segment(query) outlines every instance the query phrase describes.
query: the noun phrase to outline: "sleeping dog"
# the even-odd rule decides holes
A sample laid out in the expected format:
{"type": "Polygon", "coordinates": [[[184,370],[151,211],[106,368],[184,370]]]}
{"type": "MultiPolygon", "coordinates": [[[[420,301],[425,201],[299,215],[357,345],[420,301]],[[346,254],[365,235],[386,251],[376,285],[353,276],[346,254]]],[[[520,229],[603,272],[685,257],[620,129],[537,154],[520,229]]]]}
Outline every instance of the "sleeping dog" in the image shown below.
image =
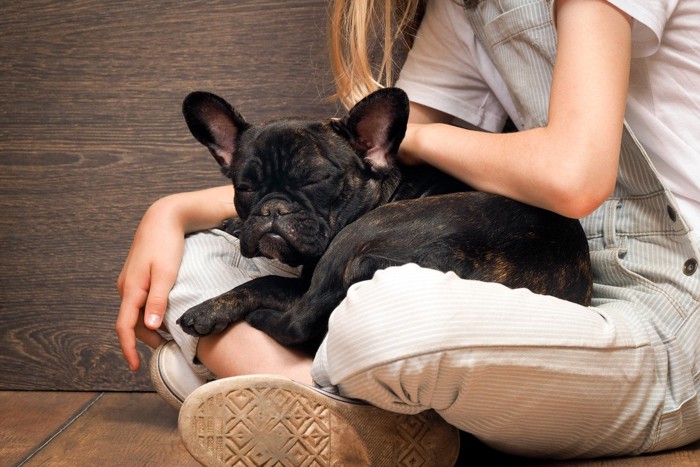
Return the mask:
{"type": "Polygon", "coordinates": [[[467,185],[429,166],[407,167],[397,162],[397,151],[405,133],[409,110],[407,95],[396,87],[375,91],[352,108],[344,118],[321,121],[301,119],[282,119],[262,124],[249,124],[233,107],[216,95],[200,92],[191,93],[184,101],[183,114],[194,137],[207,147],[235,188],[235,205],[239,218],[227,224],[239,238],[243,256],[263,256],[303,268],[300,278],[269,276],[256,278],[188,310],[178,321],[185,331],[198,337],[219,332],[231,323],[244,320],[286,345],[300,345],[314,348],[326,333],[328,317],[353,283],[371,278],[378,269],[409,263],[444,271],[453,271],[462,278],[495,282],[588,305],[591,297],[592,279],[587,239],[578,221],[501,196],[472,190],[467,185]]]}

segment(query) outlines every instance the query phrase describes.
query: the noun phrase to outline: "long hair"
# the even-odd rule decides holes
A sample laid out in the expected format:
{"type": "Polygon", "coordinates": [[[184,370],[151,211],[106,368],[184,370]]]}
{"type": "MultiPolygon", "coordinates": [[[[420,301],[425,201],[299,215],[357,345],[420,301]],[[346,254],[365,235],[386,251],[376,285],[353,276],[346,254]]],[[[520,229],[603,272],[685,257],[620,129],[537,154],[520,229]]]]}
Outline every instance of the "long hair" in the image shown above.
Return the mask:
{"type": "MultiPolygon", "coordinates": [[[[425,9],[426,0],[335,0],[331,0],[330,5],[329,46],[331,67],[335,83],[336,92],[333,97],[349,108],[366,95],[380,88],[393,85],[398,69],[399,60],[411,46],[425,9]]],[[[475,8],[481,0],[460,0],[465,8],[475,8]]]]}
{"type": "Polygon", "coordinates": [[[331,0],[330,12],[329,40],[330,62],[336,89],[335,98],[348,108],[368,94],[382,87],[389,86],[395,82],[396,68],[397,43],[406,49],[409,48],[421,17],[425,0],[386,0],[382,1],[362,0],[331,0]]]}

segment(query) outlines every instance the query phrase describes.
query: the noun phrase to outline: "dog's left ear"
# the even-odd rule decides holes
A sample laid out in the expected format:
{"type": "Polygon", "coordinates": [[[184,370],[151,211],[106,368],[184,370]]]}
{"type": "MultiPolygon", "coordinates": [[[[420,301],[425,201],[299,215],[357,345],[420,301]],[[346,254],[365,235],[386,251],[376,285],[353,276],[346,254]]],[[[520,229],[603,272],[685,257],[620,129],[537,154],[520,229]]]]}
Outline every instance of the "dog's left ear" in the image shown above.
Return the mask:
{"type": "Polygon", "coordinates": [[[409,112],[409,100],[404,91],[398,88],[383,88],[367,96],[353,107],[347,116],[339,122],[343,127],[344,131],[355,150],[375,173],[384,174],[393,167],[398,152],[399,146],[405,135],[409,112]]]}

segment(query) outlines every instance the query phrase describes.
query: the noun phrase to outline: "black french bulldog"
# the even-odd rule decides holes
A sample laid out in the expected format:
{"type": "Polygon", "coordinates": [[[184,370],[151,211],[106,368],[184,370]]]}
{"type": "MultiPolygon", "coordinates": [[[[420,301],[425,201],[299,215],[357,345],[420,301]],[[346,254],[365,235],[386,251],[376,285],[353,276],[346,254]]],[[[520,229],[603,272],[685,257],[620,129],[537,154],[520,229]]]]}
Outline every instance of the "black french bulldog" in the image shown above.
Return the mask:
{"type": "Polygon", "coordinates": [[[371,278],[378,269],[410,262],[443,271],[453,271],[463,278],[501,283],[512,288],[525,287],[537,293],[551,295],[585,305],[591,301],[592,278],[587,240],[579,222],[496,195],[475,191],[450,176],[428,166],[406,167],[396,162],[397,151],[405,133],[409,111],[407,95],[397,88],[386,88],[368,96],[351,109],[346,118],[321,121],[282,119],[259,125],[250,124],[222,98],[202,91],[189,94],[182,107],[188,126],[195,138],[208,148],[235,187],[235,205],[240,221],[229,225],[239,237],[243,256],[263,256],[303,267],[300,278],[269,276],[256,278],[188,310],[178,321],[185,331],[198,337],[219,332],[231,323],[244,320],[286,345],[300,345],[313,349],[325,335],[329,314],[342,300],[351,284],[371,278]]]}

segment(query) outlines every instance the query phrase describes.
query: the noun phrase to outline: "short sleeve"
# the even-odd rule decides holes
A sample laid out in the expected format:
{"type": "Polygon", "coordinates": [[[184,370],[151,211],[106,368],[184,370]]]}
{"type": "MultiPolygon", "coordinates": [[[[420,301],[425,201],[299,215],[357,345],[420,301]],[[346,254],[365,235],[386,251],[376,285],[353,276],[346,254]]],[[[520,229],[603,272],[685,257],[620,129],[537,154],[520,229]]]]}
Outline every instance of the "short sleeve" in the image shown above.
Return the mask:
{"type": "MultiPolygon", "coordinates": [[[[608,0],[608,2],[630,16],[633,21],[632,28],[632,58],[644,58],[653,55],[660,47],[664,28],[680,0],[646,0],[642,2],[637,0],[608,0]]],[[[554,16],[556,0],[552,4],[552,11],[554,16]]]]}
{"type": "Polygon", "coordinates": [[[484,76],[480,64],[489,60],[484,50],[479,50],[475,36],[461,5],[457,2],[450,0],[433,0],[428,2],[427,9],[416,36],[413,46],[401,71],[397,86],[405,90],[412,101],[439,110],[471,124],[489,131],[501,131],[507,118],[507,114],[493,90],[493,86],[484,76]]]}

